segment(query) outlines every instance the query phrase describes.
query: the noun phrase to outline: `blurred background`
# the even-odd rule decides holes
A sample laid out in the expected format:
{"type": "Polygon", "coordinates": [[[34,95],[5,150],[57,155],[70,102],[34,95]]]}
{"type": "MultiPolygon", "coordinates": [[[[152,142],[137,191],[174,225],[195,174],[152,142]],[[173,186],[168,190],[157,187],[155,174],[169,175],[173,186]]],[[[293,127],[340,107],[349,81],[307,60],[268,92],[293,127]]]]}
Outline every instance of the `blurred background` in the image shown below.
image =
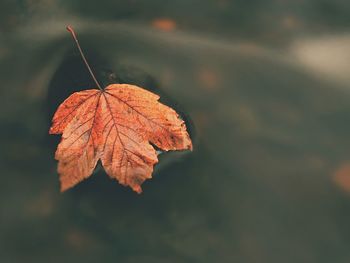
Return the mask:
{"type": "Polygon", "coordinates": [[[0,164],[1,172],[0,197],[0,262],[238,262],[243,263],[350,262],[350,2],[346,0],[182,0],[176,1],[102,0],[98,1],[46,0],[2,0],[0,4],[0,164]],[[88,58],[102,83],[133,83],[160,94],[163,102],[175,108],[185,119],[194,142],[194,152],[161,154],[153,179],[143,183],[143,194],[139,195],[109,179],[101,167],[87,180],[65,193],[60,193],[54,152],[60,137],[48,135],[51,118],[58,105],[72,92],[93,87],[93,83],[80,59],[70,35],[65,29],[67,24],[73,25],[88,58]]]}

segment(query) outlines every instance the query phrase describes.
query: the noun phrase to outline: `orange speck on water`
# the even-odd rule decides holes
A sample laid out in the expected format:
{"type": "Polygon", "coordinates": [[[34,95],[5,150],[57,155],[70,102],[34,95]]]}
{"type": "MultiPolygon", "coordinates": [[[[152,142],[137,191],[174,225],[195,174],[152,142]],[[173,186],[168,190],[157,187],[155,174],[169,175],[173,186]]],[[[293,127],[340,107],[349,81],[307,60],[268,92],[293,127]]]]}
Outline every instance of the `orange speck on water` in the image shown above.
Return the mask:
{"type": "Polygon", "coordinates": [[[350,163],[344,163],[337,168],[333,175],[333,179],[336,185],[346,192],[350,192],[350,163]]]}
{"type": "Polygon", "coordinates": [[[282,26],[287,29],[294,29],[298,27],[299,26],[299,22],[297,18],[293,16],[289,15],[290,16],[284,16],[286,17],[282,18],[282,26]]]}
{"type": "Polygon", "coordinates": [[[197,76],[198,80],[201,85],[201,87],[207,90],[215,90],[219,89],[219,79],[216,73],[210,69],[204,68],[203,68],[198,71],[197,76]]]}
{"type": "Polygon", "coordinates": [[[172,31],[176,29],[176,25],[177,26],[175,21],[171,19],[167,18],[157,18],[152,21],[152,26],[157,29],[164,31],[172,31]]]}

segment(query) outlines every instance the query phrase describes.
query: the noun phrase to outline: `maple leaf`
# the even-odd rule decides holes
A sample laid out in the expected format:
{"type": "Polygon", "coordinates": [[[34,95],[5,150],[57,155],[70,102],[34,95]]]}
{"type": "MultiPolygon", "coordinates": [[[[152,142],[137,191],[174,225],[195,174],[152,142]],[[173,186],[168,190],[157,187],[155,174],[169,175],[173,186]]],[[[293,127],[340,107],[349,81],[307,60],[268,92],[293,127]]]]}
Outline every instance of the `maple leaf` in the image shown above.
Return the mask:
{"type": "Polygon", "coordinates": [[[62,134],[62,138],[54,157],[58,160],[58,171],[61,183],[61,191],[67,190],[91,175],[98,161],[101,160],[102,165],[109,176],[118,180],[122,185],[129,186],[138,193],[142,192],[141,185],[145,180],[152,177],[153,167],[158,161],[157,153],[152,144],[165,151],[172,150],[192,150],[192,142],[186,130],[185,123],[173,109],[159,102],[159,96],[151,92],[136,86],[127,84],[112,84],[102,89],[95,78],[81,50],[72,27],[66,27],[72,34],[87,66],[99,89],[91,89],[73,93],[59,106],[53,118],[51,127],[49,131],[50,134],[62,134]]]}

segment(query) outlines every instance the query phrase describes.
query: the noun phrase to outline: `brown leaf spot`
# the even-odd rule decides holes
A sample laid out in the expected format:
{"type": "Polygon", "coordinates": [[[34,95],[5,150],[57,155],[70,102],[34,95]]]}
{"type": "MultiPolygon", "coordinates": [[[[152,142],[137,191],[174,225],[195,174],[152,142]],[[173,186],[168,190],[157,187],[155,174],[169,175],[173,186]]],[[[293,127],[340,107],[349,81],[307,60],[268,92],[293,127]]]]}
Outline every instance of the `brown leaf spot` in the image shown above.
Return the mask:
{"type": "Polygon", "coordinates": [[[65,234],[65,243],[75,250],[79,251],[80,252],[86,251],[86,249],[92,249],[96,248],[96,243],[92,237],[86,233],[77,229],[72,228],[68,230],[65,234]]]}
{"type": "Polygon", "coordinates": [[[285,16],[282,20],[282,26],[287,29],[294,29],[298,27],[299,26],[299,22],[296,17],[289,15],[287,16],[285,16]]]}
{"type": "Polygon", "coordinates": [[[207,68],[203,68],[199,70],[197,74],[197,77],[202,88],[206,89],[207,90],[217,90],[220,88],[219,85],[219,80],[218,75],[212,70],[207,68]]]}
{"type": "Polygon", "coordinates": [[[28,203],[27,210],[28,214],[32,215],[34,217],[43,217],[43,218],[47,217],[51,215],[53,211],[54,202],[52,194],[50,191],[45,190],[32,200],[27,202],[28,203]]]}
{"type": "Polygon", "coordinates": [[[175,21],[171,19],[167,18],[157,18],[159,19],[154,19],[152,22],[152,26],[157,29],[164,31],[171,31],[175,30],[177,26],[175,21]]]}
{"type": "Polygon", "coordinates": [[[350,163],[345,163],[341,165],[340,165],[333,175],[333,179],[336,185],[346,192],[350,192],[350,163]]]}

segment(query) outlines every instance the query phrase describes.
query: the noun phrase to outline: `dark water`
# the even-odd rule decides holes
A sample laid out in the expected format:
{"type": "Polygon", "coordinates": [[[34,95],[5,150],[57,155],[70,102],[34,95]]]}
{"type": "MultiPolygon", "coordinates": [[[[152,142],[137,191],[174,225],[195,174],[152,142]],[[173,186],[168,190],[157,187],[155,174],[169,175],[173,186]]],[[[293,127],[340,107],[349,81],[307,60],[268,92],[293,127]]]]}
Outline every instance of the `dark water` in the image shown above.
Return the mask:
{"type": "Polygon", "coordinates": [[[192,1],[100,1],[96,2],[41,0],[37,1],[3,1],[0,10],[0,106],[0,162],[1,166],[0,203],[0,262],[277,262],[334,262],[345,263],[350,261],[350,92],[350,6],[348,1],[272,1],[192,1]],[[100,80],[105,84],[113,82],[134,83],[160,94],[163,102],[181,112],[189,127],[195,144],[193,153],[168,153],[161,156],[153,179],[144,183],[142,196],[108,178],[101,167],[90,178],[64,194],[60,194],[54,151],[59,138],[47,135],[52,115],[58,105],[71,93],[93,85],[65,28],[68,23],[74,25],[84,49],[100,80]]]}

